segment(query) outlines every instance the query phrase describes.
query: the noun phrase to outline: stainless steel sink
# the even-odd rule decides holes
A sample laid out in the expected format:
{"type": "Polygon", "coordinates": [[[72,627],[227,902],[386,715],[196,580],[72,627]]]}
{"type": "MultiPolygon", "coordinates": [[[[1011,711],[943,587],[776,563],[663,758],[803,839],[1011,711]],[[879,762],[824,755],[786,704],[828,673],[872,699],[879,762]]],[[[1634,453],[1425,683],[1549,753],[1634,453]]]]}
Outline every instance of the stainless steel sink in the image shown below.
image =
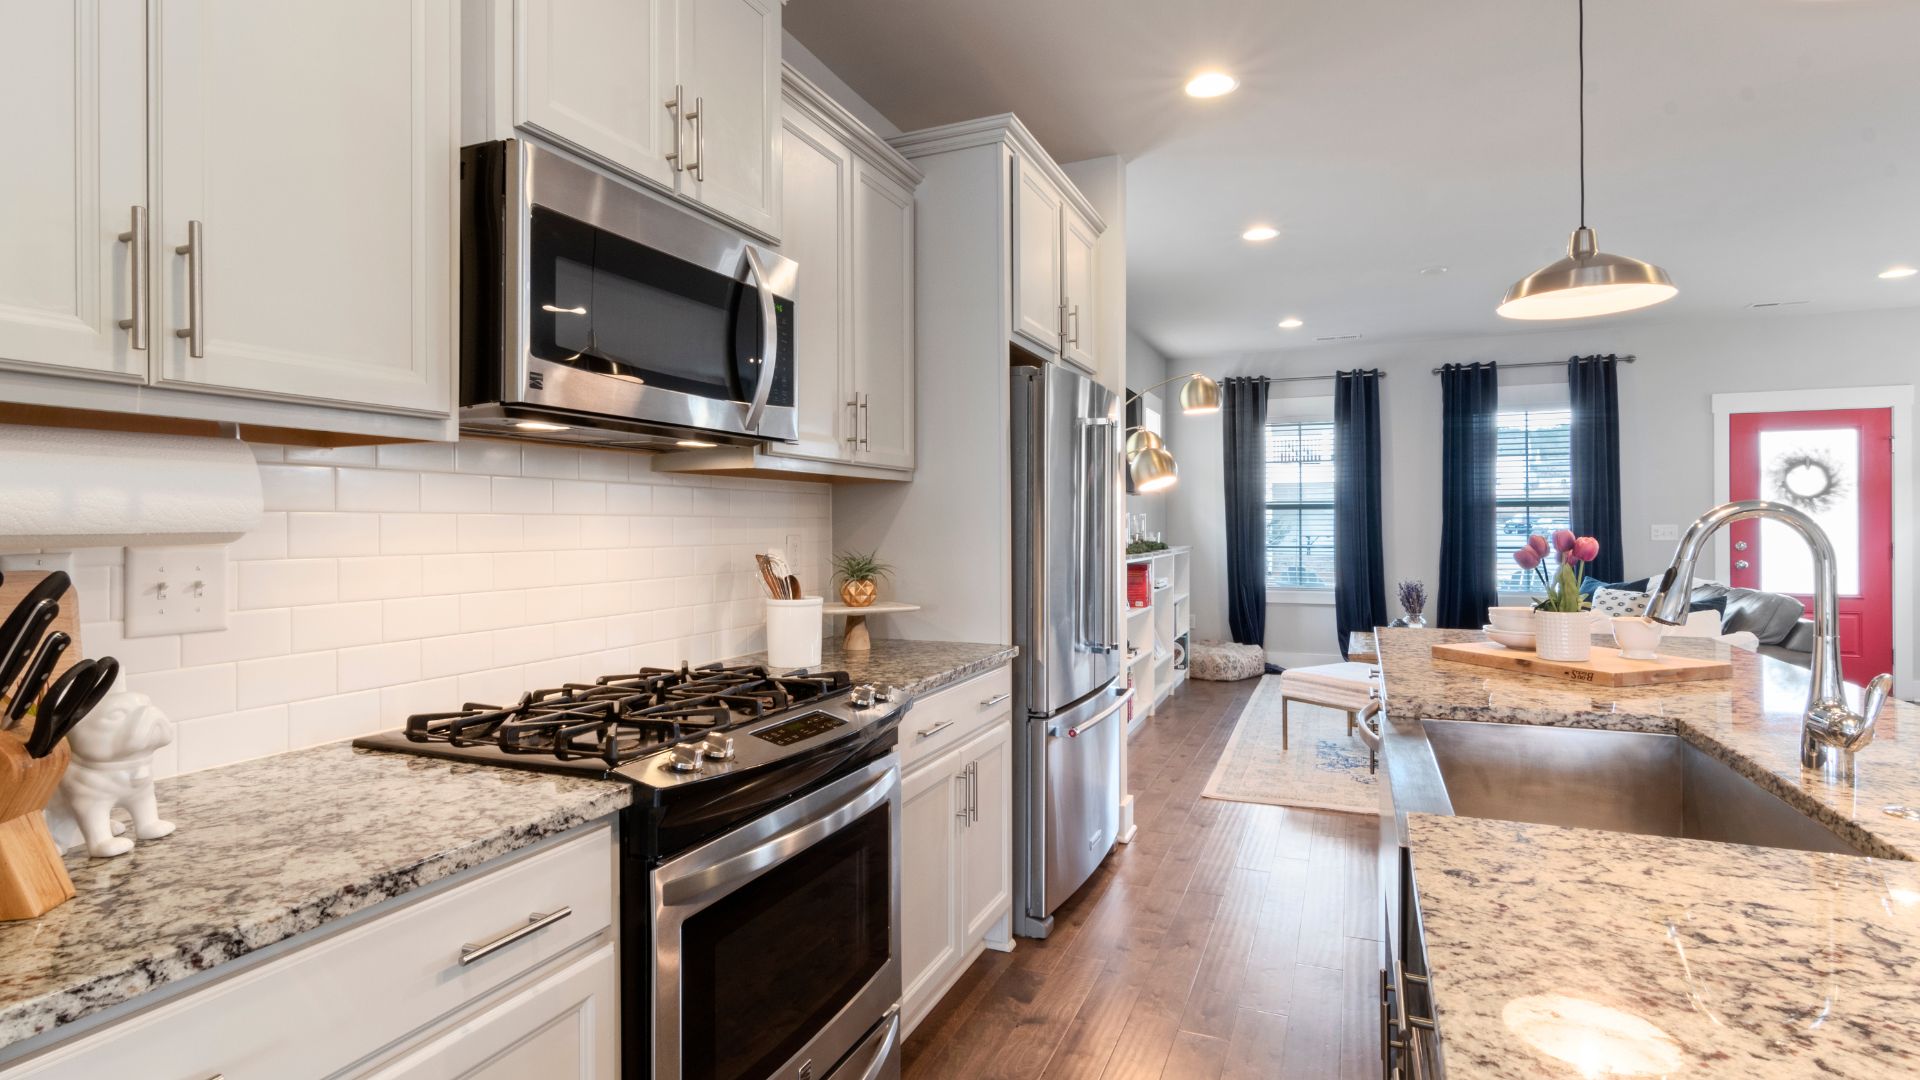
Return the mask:
{"type": "Polygon", "coordinates": [[[1677,736],[1613,731],[1427,719],[1421,722],[1455,815],[1843,854],[1861,854],[1833,833],[1724,764],[1677,736]]]}

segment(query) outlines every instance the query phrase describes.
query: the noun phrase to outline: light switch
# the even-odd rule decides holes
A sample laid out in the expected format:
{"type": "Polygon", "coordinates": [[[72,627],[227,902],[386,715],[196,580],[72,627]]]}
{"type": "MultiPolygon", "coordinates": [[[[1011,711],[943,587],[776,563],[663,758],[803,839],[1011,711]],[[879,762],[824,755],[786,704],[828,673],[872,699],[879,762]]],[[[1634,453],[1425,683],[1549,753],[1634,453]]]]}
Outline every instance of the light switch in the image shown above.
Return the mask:
{"type": "Polygon", "coordinates": [[[125,566],[124,635],[129,638],[220,630],[226,628],[227,582],[227,549],[223,544],[186,547],[128,547],[125,566]]]}
{"type": "Polygon", "coordinates": [[[1677,541],[1679,537],[1678,526],[1673,524],[1652,524],[1651,529],[1651,541],[1677,541]]]}

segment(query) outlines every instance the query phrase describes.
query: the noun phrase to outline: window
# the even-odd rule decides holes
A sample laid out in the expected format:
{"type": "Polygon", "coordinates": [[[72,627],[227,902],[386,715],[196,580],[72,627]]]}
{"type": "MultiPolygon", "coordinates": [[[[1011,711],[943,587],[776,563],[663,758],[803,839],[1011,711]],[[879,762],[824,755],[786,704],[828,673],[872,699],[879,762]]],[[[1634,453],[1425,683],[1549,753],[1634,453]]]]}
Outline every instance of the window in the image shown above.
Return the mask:
{"type": "Polygon", "coordinates": [[[1329,420],[1300,420],[1270,423],[1266,426],[1266,569],[1269,590],[1332,590],[1334,586],[1334,423],[1329,420]]]}
{"type": "Polygon", "coordinates": [[[1528,592],[1537,587],[1513,560],[1511,555],[1533,532],[1550,536],[1554,530],[1570,527],[1570,453],[1571,409],[1565,405],[1501,409],[1497,416],[1496,517],[1493,559],[1499,592],[1528,592]]]}

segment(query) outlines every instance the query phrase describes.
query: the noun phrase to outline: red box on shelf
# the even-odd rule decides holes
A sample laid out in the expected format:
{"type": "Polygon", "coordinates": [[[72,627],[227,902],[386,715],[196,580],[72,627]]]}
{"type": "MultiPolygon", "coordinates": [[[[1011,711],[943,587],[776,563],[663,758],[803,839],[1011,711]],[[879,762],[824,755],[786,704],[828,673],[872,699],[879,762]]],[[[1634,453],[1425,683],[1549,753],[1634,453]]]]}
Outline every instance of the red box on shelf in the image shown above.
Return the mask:
{"type": "Polygon", "coordinates": [[[1150,607],[1152,603],[1152,585],[1150,573],[1150,565],[1145,563],[1128,564],[1127,571],[1127,591],[1129,607],[1142,608],[1150,607]]]}

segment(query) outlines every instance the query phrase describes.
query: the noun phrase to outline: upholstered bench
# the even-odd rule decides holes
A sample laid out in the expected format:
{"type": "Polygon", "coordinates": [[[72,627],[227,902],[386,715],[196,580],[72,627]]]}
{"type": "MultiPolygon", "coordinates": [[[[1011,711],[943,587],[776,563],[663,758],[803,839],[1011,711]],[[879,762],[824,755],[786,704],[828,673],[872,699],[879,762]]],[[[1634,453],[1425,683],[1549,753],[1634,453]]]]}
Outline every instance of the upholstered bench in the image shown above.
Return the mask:
{"type": "Polygon", "coordinates": [[[1266,672],[1266,660],[1264,650],[1258,645],[1202,641],[1192,645],[1188,674],[1194,679],[1210,681],[1237,681],[1260,676],[1266,672]]]}
{"type": "Polygon", "coordinates": [[[1347,718],[1347,734],[1351,737],[1359,714],[1365,711],[1374,697],[1376,668],[1366,663],[1345,662],[1288,669],[1280,676],[1282,715],[1282,748],[1286,750],[1288,741],[1288,715],[1290,702],[1297,701],[1343,711],[1347,718]]]}

